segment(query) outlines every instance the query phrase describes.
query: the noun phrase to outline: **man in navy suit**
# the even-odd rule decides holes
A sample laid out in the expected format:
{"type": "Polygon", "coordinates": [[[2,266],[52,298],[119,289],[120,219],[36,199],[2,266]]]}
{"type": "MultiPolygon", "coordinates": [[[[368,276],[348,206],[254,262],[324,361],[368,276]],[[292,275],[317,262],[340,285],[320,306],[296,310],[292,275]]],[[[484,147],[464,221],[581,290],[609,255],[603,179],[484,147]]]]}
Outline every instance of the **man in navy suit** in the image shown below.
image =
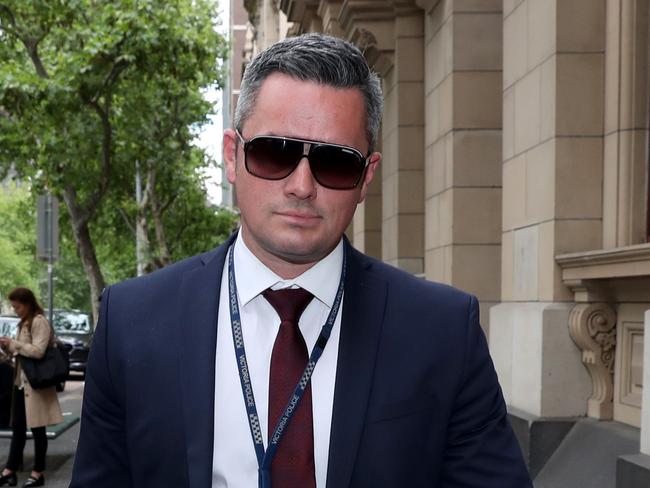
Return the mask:
{"type": "Polygon", "coordinates": [[[477,299],[453,288],[419,279],[355,251],[343,235],[358,203],[362,202],[382,155],[374,151],[382,110],[380,83],[357,48],[341,40],[315,33],[281,41],[257,56],[245,70],[234,126],[224,132],[223,148],[228,180],[235,186],[242,227],[227,243],[212,251],[181,262],[153,274],[110,287],[103,294],[100,316],[87,371],[81,428],[71,487],[272,487],[276,488],[429,487],[525,488],[532,485],[506,415],[505,405],[479,322],[477,299]],[[289,314],[285,310],[299,295],[307,298],[289,314]]]}

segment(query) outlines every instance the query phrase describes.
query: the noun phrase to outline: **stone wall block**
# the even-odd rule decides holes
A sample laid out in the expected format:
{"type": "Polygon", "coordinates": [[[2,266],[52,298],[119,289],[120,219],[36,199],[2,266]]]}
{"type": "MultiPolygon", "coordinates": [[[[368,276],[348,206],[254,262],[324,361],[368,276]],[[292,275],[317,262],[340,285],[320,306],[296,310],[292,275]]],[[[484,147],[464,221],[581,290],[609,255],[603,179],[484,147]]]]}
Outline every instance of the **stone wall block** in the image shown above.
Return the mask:
{"type": "Polygon", "coordinates": [[[526,204],[525,208],[526,214],[526,223],[535,224],[554,218],[556,207],[555,174],[555,140],[550,140],[535,147],[526,153],[526,179],[525,194],[526,204]]]}
{"type": "Polygon", "coordinates": [[[399,172],[398,187],[398,206],[400,214],[415,214],[424,212],[424,176],[422,170],[403,170],[399,172]]]}
{"type": "Polygon", "coordinates": [[[538,276],[539,266],[538,243],[539,238],[538,234],[539,230],[539,226],[532,226],[515,230],[514,235],[514,270],[513,295],[515,300],[524,301],[534,301],[538,299],[538,276]]]}
{"type": "Polygon", "coordinates": [[[398,256],[398,234],[399,230],[398,223],[398,215],[386,216],[384,213],[382,223],[382,259],[392,264],[395,262],[398,256]]]}
{"type": "Polygon", "coordinates": [[[397,137],[399,138],[398,153],[398,158],[401,169],[408,170],[421,170],[423,166],[424,156],[424,126],[400,126],[396,132],[397,137]]]}
{"type": "Polygon", "coordinates": [[[602,219],[603,155],[603,142],[602,137],[574,137],[570,138],[558,138],[555,145],[556,165],[555,191],[556,195],[556,217],[561,219],[568,218],[583,218],[602,219]]]}
{"type": "Polygon", "coordinates": [[[525,1],[523,0],[502,0],[503,16],[506,17],[510,15],[514,10],[516,8],[525,1]]]}
{"type": "Polygon", "coordinates": [[[474,130],[468,131],[458,130],[451,133],[452,143],[445,146],[451,146],[453,162],[453,186],[477,186],[500,187],[502,182],[501,168],[502,164],[502,131],[496,130],[474,130]]]}
{"type": "Polygon", "coordinates": [[[442,245],[440,239],[441,234],[440,229],[440,196],[434,196],[427,199],[425,203],[425,251],[432,250],[438,248],[442,245]]]}
{"type": "Polygon", "coordinates": [[[540,90],[541,68],[538,67],[524,76],[514,87],[514,102],[515,106],[514,129],[514,136],[515,154],[519,154],[530,149],[539,143],[541,139],[541,128],[539,122],[541,117],[540,90]]]}
{"type": "Polygon", "coordinates": [[[501,244],[501,296],[501,300],[506,301],[512,300],[514,295],[513,289],[514,283],[514,232],[511,231],[502,233],[501,244]]]}
{"type": "MultiPolygon", "coordinates": [[[[400,259],[409,258],[415,258],[423,261],[424,251],[424,216],[421,212],[420,214],[401,214],[399,217],[398,242],[399,256],[400,259]]],[[[422,272],[422,269],[416,272],[422,272]]]]}
{"type": "Polygon", "coordinates": [[[557,54],[557,92],[556,121],[557,135],[563,136],[582,135],[601,136],[603,132],[604,88],[603,82],[604,60],[604,55],[597,53],[593,54],[557,54]]]}
{"type": "Polygon", "coordinates": [[[395,61],[398,72],[398,82],[424,81],[424,62],[417,62],[417,60],[424,60],[424,46],[422,37],[401,37],[396,39],[396,54],[395,61]]]}
{"type": "Polygon", "coordinates": [[[383,175],[382,190],[382,215],[384,219],[391,218],[399,214],[398,198],[399,196],[398,191],[399,179],[396,172],[387,176],[385,172],[383,175]]]}
{"type": "Polygon", "coordinates": [[[401,15],[396,17],[395,22],[395,32],[398,43],[401,38],[410,37],[423,37],[425,28],[423,15],[401,15]]]}
{"type": "MultiPolygon", "coordinates": [[[[501,220],[500,216],[501,204],[501,188],[454,188],[453,193],[454,222],[453,231],[453,242],[460,244],[499,244],[501,239],[501,220]]],[[[476,275],[480,274],[477,270],[476,275]]]]}
{"type": "Polygon", "coordinates": [[[483,13],[455,15],[453,19],[453,62],[455,70],[481,70],[502,71],[502,18],[499,12],[489,14],[483,13]]]}
{"type": "MultiPolygon", "coordinates": [[[[503,84],[504,88],[508,88],[525,75],[528,64],[527,41],[527,20],[528,2],[521,2],[519,6],[511,13],[508,14],[504,20],[503,29],[503,84]]],[[[504,3],[504,14],[506,11],[506,6],[504,3]]]]}
{"type": "Polygon", "coordinates": [[[502,83],[501,72],[483,71],[472,71],[470,72],[454,72],[453,77],[453,123],[455,128],[468,129],[500,129],[502,125],[502,83]]]}
{"type": "Polygon", "coordinates": [[[503,109],[502,142],[502,153],[503,161],[509,161],[515,154],[515,106],[514,87],[509,87],[503,93],[503,109]]]}
{"type": "MultiPolygon", "coordinates": [[[[511,405],[534,415],[541,416],[542,412],[541,408],[542,404],[543,340],[542,312],[546,305],[542,303],[513,303],[510,308],[513,322],[512,328],[513,332],[512,343],[513,347],[512,356],[512,390],[511,405]]],[[[490,322],[493,327],[495,323],[491,318],[490,322]]]]}
{"type": "Polygon", "coordinates": [[[429,148],[433,143],[439,139],[441,134],[440,125],[440,115],[438,111],[440,104],[440,88],[433,90],[425,96],[424,104],[425,106],[425,118],[426,122],[424,136],[424,141],[425,147],[429,148]]]}
{"type": "Polygon", "coordinates": [[[570,0],[528,0],[527,32],[527,69],[530,70],[536,67],[556,51],[556,15],[557,17],[556,3],[570,0]]]}
{"type": "Polygon", "coordinates": [[[503,6],[503,0],[455,0],[453,3],[453,13],[472,13],[479,12],[484,13],[488,12],[492,13],[493,12],[501,14],[503,6]]]}
{"type": "Polygon", "coordinates": [[[429,198],[440,193],[446,188],[445,181],[446,181],[445,172],[446,163],[445,138],[440,138],[425,150],[425,198],[429,198]]]}
{"type": "Polygon", "coordinates": [[[500,300],[500,281],[501,253],[499,245],[453,245],[453,254],[452,269],[453,285],[479,297],[483,300],[496,301],[500,300]]]}
{"type": "Polygon", "coordinates": [[[604,51],[605,35],[605,17],[606,3],[612,3],[605,0],[558,0],[557,5],[557,49],[561,52],[600,52],[604,51]]]}
{"type": "Polygon", "coordinates": [[[545,61],[540,67],[540,117],[539,121],[540,129],[540,141],[546,141],[556,135],[556,117],[557,95],[556,64],[557,56],[552,56],[545,61]]]}
{"type": "Polygon", "coordinates": [[[524,154],[503,163],[502,214],[502,224],[503,230],[511,230],[519,227],[525,224],[526,220],[526,195],[525,191],[526,183],[526,155],[524,154]]]}
{"type": "Polygon", "coordinates": [[[399,126],[412,125],[424,126],[424,83],[420,81],[412,81],[408,82],[400,82],[399,91],[397,104],[398,108],[399,126]]]}

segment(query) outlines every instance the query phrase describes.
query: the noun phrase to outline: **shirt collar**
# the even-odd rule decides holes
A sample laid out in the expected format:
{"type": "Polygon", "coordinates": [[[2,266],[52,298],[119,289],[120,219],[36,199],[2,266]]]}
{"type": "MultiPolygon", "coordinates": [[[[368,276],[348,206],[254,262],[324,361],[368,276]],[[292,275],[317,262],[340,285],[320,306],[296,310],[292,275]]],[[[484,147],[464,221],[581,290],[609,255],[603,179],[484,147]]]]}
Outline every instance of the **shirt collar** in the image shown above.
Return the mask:
{"type": "Polygon", "coordinates": [[[262,263],[250,250],[246,245],[240,231],[237,236],[234,247],[234,260],[236,275],[237,287],[240,303],[244,306],[268,288],[279,289],[297,286],[310,292],[320,301],[330,308],[333,306],[340,279],[343,257],[343,240],[341,239],[336,247],[326,256],[302,274],[292,279],[284,280],[262,263]]]}

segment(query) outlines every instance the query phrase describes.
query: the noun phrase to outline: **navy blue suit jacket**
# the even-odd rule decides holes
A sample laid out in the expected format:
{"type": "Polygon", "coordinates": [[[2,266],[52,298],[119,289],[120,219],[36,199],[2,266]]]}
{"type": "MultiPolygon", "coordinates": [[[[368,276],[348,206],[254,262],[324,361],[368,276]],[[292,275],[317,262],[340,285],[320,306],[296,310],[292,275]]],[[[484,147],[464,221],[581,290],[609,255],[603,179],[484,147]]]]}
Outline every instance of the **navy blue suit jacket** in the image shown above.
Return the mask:
{"type": "MultiPolygon", "coordinates": [[[[526,488],[532,486],[518,445],[506,417],[505,405],[479,322],[477,299],[453,288],[419,279],[355,251],[345,242],[349,255],[334,398],[327,483],[327,488],[438,487],[526,488]]],[[[211,486],[213,442],[214,394],[217,315],[221,279],[228,242],[214,251],[175,264],[156,273],[109,287],[103,294],[100,316],[87,371],[80,436],[70,488],[184,487],[207,488],[211,486]]]]}

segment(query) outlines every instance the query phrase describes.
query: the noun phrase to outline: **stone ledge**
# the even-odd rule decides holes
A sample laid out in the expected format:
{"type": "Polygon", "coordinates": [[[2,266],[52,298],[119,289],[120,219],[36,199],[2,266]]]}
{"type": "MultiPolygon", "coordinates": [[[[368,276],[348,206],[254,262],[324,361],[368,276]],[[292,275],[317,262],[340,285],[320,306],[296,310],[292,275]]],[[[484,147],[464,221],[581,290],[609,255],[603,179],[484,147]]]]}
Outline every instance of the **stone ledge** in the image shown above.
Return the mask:
{"type": "Polygon", "coordinates": [[[543,418],[534,416],[512,407],[508,407],[508,416],[514,432],[518,440],[531,476],[534,479],[576,423],[577,418],[543,418]]]}
{"type": "Polygon", "coordinates": [[[650,486],[650,456],[642,454],[628,455],[618,457],[616,468],[616,488],[646,488],[650,486]]]}

